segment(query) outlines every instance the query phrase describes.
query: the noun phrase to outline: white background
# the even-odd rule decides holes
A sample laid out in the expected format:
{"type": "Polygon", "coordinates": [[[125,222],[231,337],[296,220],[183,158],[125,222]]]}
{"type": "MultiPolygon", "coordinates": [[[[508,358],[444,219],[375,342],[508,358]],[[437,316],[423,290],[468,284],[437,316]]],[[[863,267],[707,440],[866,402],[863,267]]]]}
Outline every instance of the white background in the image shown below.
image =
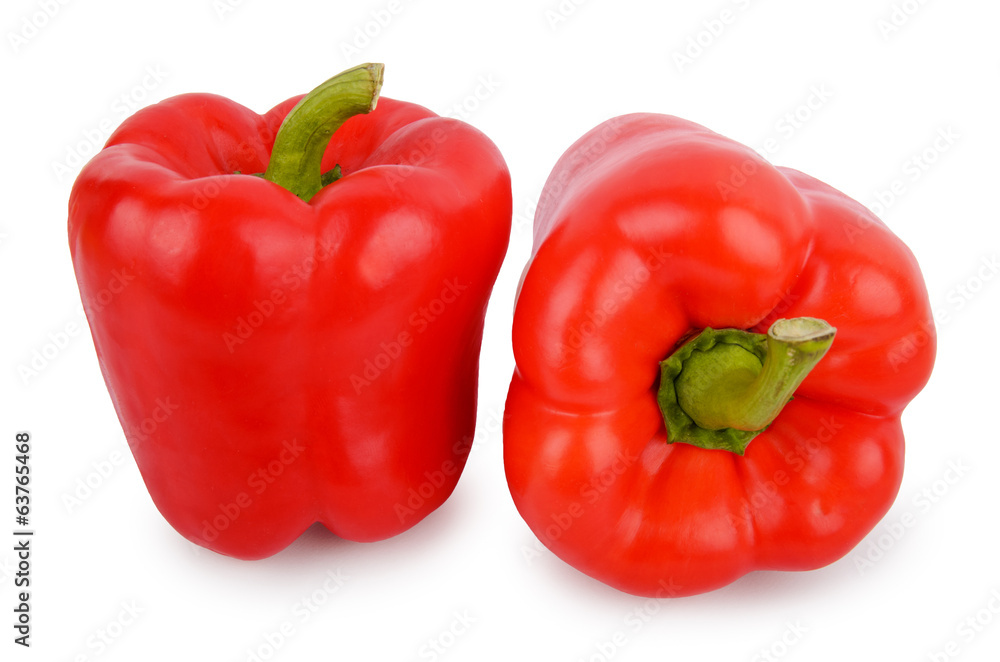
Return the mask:
{"type": "Polygon", "coordinates": [[[242,662],[251,658],[286,660],[735,660],[774,659],[996,660],[1000,647],[1000,519],[998,513],[997,359],[998,243],[999,4],[987,1],[845,0],[835,3],[786,0],[716,0],[712,2],[376,0],[337,3],[254,0],[94,1],[6,0],[0,17],[3,149],[0,155],[1,436],[6,455],[0,466],[0,603],[3,659],[58,660],[207,660],[242,662]],[[491,136],[506,157],[513,177],[514,231],[486,321],[476,444],[453,498],[413,530],[379,544],[347,543],[315,528],[268,561],[241,562],[201,550],[176,534],[159,515],[145,491],[106,392],[83,316],[66,241],[66,204],[73,178],[101,141],[134,109],[186,91],[215,91],[260,112],[364,60],[386,62],[384,94],[461,117],[491,136]],[[539,547],[513,507],[503,476],[499,422],[513,361],[509,342],[513,293],[530,248],[530,218],[544,179],[560,154],[582,133],[613,115],[652,110],[686,117],[755,148],[774,140],[768,159],[812,174],[872,207],[914,251],[925,273],[941,341],[933,380],[904,415],[908,462],[899,498],[882,523],[847,558],[809,573],[756,573],[712,594],[660,602],[627,596],[585,577],[539,547]],[[33,434],[32,648],[13,645],[13,437],[19,429],[33,434]],[[37,352],[52,356],[36,374],[24,373],[37,352]]]}

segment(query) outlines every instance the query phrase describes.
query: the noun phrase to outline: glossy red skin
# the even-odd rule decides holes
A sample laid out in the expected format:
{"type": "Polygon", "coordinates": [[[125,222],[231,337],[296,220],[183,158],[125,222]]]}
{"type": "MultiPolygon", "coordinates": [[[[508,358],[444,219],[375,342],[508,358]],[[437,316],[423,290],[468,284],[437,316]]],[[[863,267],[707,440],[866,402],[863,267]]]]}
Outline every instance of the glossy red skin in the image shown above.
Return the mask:
{"type": "Polygon", "coordinates": [[[870,531],[893,503],[902,477],[904,446],[899,414],[928,380],[935,354],[935,334],[925,286],[916,261],[906,246],[865,208],[825,184],[793,170],[772,167],[750,149],[682,119],[638,113],[610,120],[576,142],[554,167],[537,208],[532,257],[524,273],[514,315],[513,340],[517,366],[508,395],[504,433],[504,466],[515,505],[534,533],[554,553],[579,570],[625,592],[645,596],[684,596],[716,589],[755,569],[807,570],[841,559],[870,531]],[[770,427],[751,442],[744,456],[668,441],[657,402],[659,363],[689,334],[706,327],[765,331],[774,320],[802,316],[823,318],[839,329],[832,347],[770,427]]]}
{"type": "Polygon", "coordinates": [[[277,553],[317,520],[346,540],[375,541],[405,531],[445,501],[458,481],[474,434],[479,353],[487,300],[506,250],[511,222],[510,173],[496,147],[476,129],[413,104],[382,98],[372,113],[351,118],[335,134],[324,158],[324,171],[339,163],[345,176],[306,203],[279,186],[248,174],[264,171],[279,123],[298,99],[291,99],[262,116],[217,95],[181,95],[143,110],[125,122],[79,176],[70,199],[69,236],[74,265],[103,374],[143,479],[159,512],[187,539],[224,554],[253,560],[277,553]],[[116,270],[132,278],[102,306],[116,270]],[[364,379],[367,359],[379,374],[369,384],[352,383],[351,375],[364,379]],[[238,343],[240,317],[253,332],[238,343]],[[408,332],[409,346],[394,346],[408,332]]]}

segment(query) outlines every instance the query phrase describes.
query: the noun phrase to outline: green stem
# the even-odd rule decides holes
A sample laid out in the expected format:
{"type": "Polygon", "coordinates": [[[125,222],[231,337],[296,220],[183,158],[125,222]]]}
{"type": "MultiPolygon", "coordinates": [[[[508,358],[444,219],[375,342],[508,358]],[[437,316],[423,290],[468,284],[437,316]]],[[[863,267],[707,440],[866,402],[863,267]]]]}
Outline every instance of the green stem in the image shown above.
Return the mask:
{"type": "Polygon", "coordinates": [[[287,189],[305,201],[309,201],[324,185],[324,177],[329,181],[336,178],[321,172],[321,161],[333,134],[346,120],[355,115],[371,112],[375,108],[382,83],[384,65],[375,63],[360,65],[345,71],[324,82],[305,96],[293,107],[280,126],[264,178],[287,189]]]}
{"type": "Polygon", "coordinates": [[[825,321],[813,318],[796,318],[774,322],[766,336],[734,329],[705,330],[661,363],[661,381],[658,401],[667,426],[669,441],[690,443],[705,448],[722,448],[742,455],[748,443],[777,417],[804,379],[829,350],[837,330],[825,321]]]}

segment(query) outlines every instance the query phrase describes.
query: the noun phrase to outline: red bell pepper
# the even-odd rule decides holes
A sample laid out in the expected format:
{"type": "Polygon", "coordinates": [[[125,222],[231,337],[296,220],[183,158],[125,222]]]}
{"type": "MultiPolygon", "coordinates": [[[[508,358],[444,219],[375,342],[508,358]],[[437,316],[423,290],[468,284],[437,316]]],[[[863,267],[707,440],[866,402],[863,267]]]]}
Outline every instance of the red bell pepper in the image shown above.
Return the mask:
{"type": "Polygon", "coordinates": [[[446,500],[459,478],[474,434],[478,363],[486,303],[507,247],[511,218],[510,176],[503,159],[488,137],[463,122],[438,116],[423,107],[378,96],[383,66],[366,65],[346,71],[304,97],[287,100],[262,116],[217,95],[184,94],[142,110],[123,123],[75,181],[69,204],[69,239],[75,270],[104,379],[149,493],[166,520],[191,541],[235,558],[262,558],[279,551],[317,520],[340,537],[360,541],[380,540],[410,528],[446,500]],[[107,290],[116,273],[125,281],[107,290]]]}
{"type": "Polygon", "coordinates": [[[900,413],[928,380],[935,354],[935,333],[924,283],[914,256],[873,214],[835,189],[791,169],[773,167],[750,149],[693,123],[660,114],[633,114],[607,121],[576,142],[557,163],[543,190],[535,218],[533,251],[517,297],[513,333],[516,367],[507,400],[504,440],[505,471],[516,507],[536,536],[554,553],[579,570],[623,591],[643,596],[683,596],[716,589],[755,569],[812,570],[842,557],[868,533],[892,505],[902,478],[904,447],[900,413]]]}

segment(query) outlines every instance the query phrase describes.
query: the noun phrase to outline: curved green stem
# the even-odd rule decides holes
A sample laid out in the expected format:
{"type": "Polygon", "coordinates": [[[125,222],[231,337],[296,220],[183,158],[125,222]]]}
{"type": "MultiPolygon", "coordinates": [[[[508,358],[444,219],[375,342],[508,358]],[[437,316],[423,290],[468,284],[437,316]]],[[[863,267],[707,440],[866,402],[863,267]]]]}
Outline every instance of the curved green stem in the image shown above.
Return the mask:
{"type": "Polygon", "coordinates": [[[384,64],[363,64],[347,70],[326,81],[306,95],[293,107],[280,126],[264,178],[284,187],[305,201],[309,201],[325,184],[336,179],[340,172],[321,173],[321,162],[332,135],[349,117],[370,112],[375,108],[383,79],[384,64]]]}
{"type": "Polygon", "coordinates": [[[822,319],[797,318],[774,322],[766,336],[733,329],[716,330],[706,329],[661,363],[661,381],[658,399],[668,430],[669,441],[690,443],[705,448],[722,448],[742,455],[750,440],[769,426],[785,406],[804,379],[829,350],[837,330],[822,319]]]}

